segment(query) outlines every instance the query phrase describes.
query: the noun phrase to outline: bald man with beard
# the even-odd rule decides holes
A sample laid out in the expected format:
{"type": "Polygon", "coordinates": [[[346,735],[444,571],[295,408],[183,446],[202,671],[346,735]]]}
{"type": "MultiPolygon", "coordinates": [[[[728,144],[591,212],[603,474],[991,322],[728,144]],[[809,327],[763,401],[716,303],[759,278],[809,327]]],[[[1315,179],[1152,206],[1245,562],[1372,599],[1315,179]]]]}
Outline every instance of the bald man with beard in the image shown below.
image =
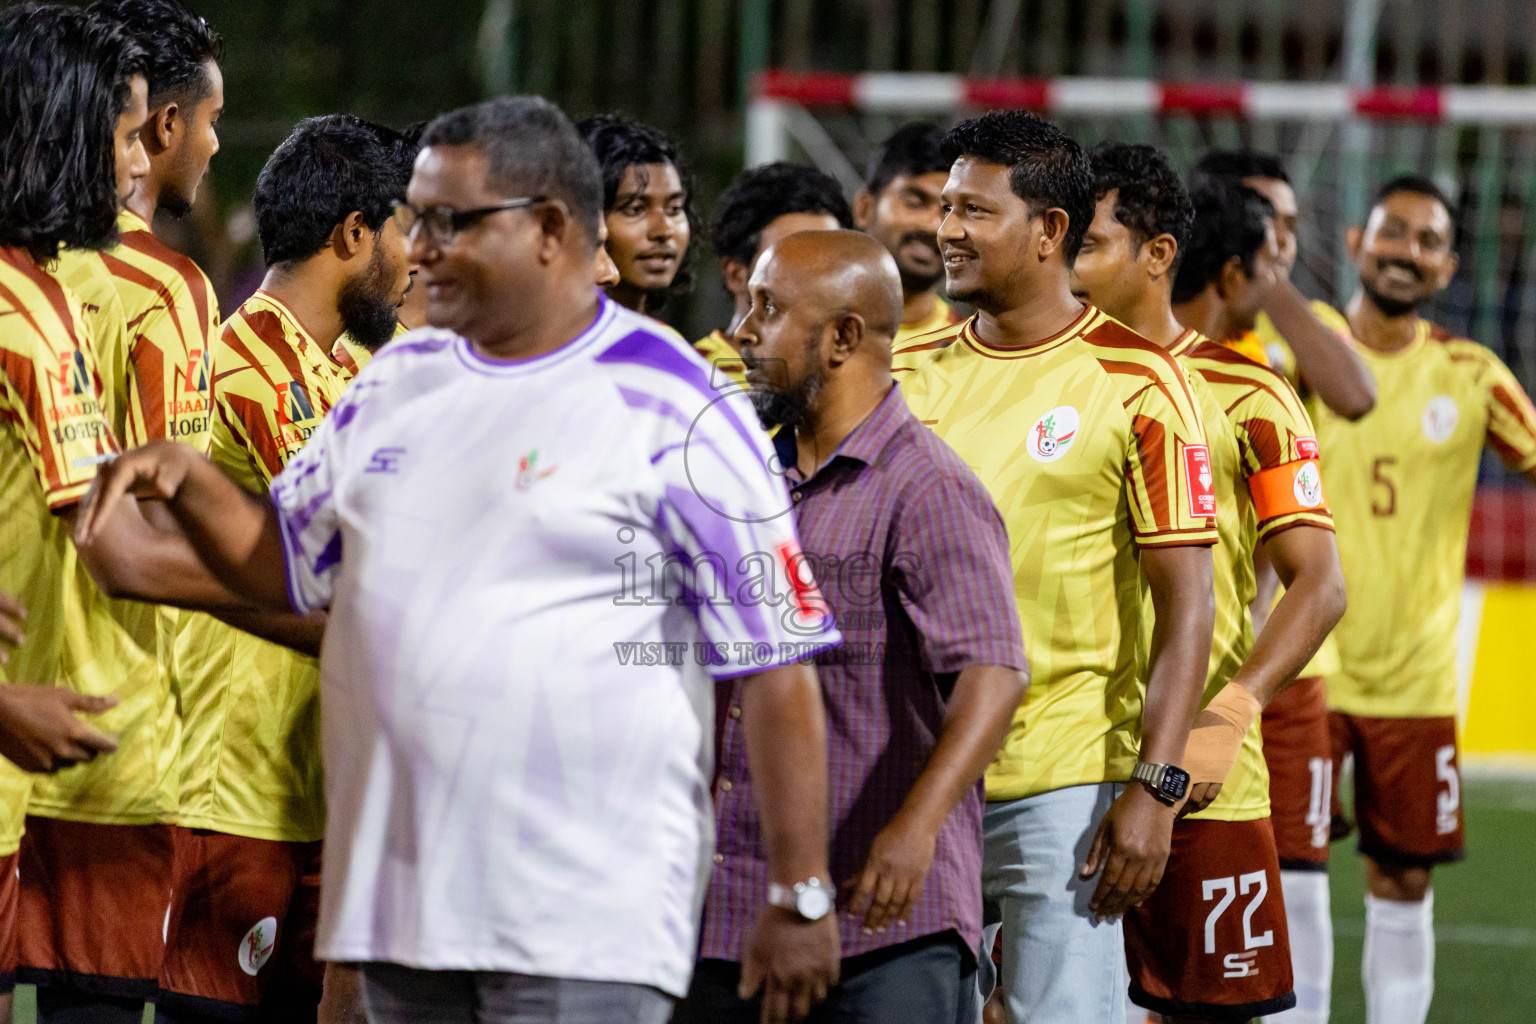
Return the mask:
{"type": "MultiPolygon", "coordinates": [[[[816,578],[846,644],[814,656],[827,707],[831,873],[842,954],[840,981],[810,1020],[913,1020],[966,1023],[976,1020],[975,954],[981,931],[981,798],[977,782],[999,748],[1028,681],[1005,528],[983,485],[961,460],[910,413],[890,370],[892,340],[904,308],[898,270],[884,246],[859,232],[807,231],[784,238],[763,254],[749,279],[751,308],[737,333],[755,405],[767,426],[779,426],[777,449],[804,552],[804,579],[816,578]]],[[[797,916],[808,895],[773,886],[751,802],[752,783],[740,731],[741,684],[720,688],[719,770],[714,786],[719,840],[704,913],[701,959],[678,1022],[757,1022],[762,1008],[751,997],[758,980],[740,967],[757,894],[768,890],[773,913],[797,916]]]]}

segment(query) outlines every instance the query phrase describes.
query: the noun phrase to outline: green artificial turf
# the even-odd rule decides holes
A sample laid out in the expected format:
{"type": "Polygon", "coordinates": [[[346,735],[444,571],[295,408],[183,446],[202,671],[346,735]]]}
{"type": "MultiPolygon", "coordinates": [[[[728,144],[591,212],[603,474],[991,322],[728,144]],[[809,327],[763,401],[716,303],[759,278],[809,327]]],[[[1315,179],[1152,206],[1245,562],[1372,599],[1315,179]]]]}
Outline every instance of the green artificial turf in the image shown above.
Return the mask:
{"type": "MultiPolygon", "coordinates": [[[[1469,854],[1464,862],[1438,869],[1435,874],[1437,947],[1436,988],[1429,1024],[1527,1024],[1536,1019],[1536,780],[1470,776],[1464,780],[1469,854]]],[[[1336,951],[1332,1019],[1335,1024],[1360,1024],[1366,1019],[1360,981],[1360,963],[1364,929],[1363,886],[1360,864],[1350,839],[1334,845],[1331,876],[1336,951]]],[[[17,989],[15,1024],[35,1024],[35,1000],[29,986],[17,989]]],[[[144,1021],[152,1024],[152,1010],[147,1007],[144,1021]]]]}

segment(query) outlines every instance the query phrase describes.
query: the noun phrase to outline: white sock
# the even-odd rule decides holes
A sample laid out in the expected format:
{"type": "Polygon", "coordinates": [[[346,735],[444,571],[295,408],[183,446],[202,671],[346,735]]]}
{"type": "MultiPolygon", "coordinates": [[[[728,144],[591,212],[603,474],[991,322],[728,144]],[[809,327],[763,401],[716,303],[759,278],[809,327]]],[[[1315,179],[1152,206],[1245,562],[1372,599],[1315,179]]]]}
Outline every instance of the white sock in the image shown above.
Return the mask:
{"type": "Polygon", "coordinates": [[[1322,871],[1282,871],[1280,875],[1286,911],[1295,990],[1297,1001],[1296,1008],[1262,1018],[1265,1024],[1329,1024],[1333,959],[1333,945],[1328,874],[1322,871]]]}
{"type": "Polygon", "coordinates": [[[1365,896],[1366,932],[1362,971],[1367,1010],[1367,1024],[1425,1024],[1433,990],[1434,947],[1433,920],[1433,892],[1421,902],[1404,902],[1379,899],[1369,894],[1365,896]]]}

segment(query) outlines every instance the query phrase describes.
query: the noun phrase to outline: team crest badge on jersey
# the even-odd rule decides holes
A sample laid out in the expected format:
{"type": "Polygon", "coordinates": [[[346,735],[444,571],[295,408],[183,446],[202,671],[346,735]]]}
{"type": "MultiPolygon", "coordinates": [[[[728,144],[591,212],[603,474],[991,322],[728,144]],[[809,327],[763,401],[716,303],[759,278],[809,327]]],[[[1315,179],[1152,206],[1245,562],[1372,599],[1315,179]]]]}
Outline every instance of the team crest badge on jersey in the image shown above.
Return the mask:
{"type": "Polygon", "coordinates": [[[1046,463],[1055,461],[1063,456],[1070,450],[1079,428],[1079,416],[1077,410],[1070,406],[1060,406],[1046,413],[1031,429],[1027,442],[1028,452],[1035,460],[1046,463]]]}
{"type": "Polygon", "coordinates": [[[1186,445],[1183,450],[1190,500],[1190,515],[1196,518],[1214,518],[1217,513],[1217,504],[1213,488],[1214,482],[1208,447],[1204,445],[1186,445]]]}
{"type": "Polygon", "coordinates": [[[238,963],[242,971],[251,977],[255,977],[270,958],[275,949],[277,926],[276,917],[268,916],[257,922],[246,934],[241,941],[237,954],[238,963]]]}
{"type": "Polygon", "coordinates": [[[1446,395],[1438,395],[1431,399],[1424,409],[1422,416],[1422,427],[1424,435],[1432,442],[1438,444],[1449,440],[1455,430],[1459,420],[1459,409],[1454,399],[1446,395]]]}
{"type": "Polygon", "coordinates": [[[1293,483],[1293,495],[1298,505],[1307,508],[1315,508],[1322,504],[1323,499],[1322,482],[1315,462],[1307,461],[1298,468],[1293,483]]]}

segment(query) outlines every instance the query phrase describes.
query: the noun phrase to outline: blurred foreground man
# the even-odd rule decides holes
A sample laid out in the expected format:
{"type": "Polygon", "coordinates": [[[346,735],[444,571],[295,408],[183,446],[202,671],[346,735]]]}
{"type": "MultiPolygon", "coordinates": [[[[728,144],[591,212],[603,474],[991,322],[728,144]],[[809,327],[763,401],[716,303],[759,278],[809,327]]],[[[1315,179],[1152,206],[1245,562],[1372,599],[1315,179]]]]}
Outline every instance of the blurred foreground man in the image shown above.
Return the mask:
{"type": "MultiPolygon", "coordinates": [[[[369,1019],[378,1022],[664,1022],[686,989],[696,948],[697,909],[710,852],[706,773],[711,679],[743,678],[742,718],[774,884],[796,891],[828,887],[825,723],[814,672],[799,660],[840,639],[801,560],[767,444],[745,395],[715,395],[704,363],[676,336],[605,298],[592,287],[603,195],[595,158],[563,113],[541,98],[500,98],[441,116],[428,127],[403,212],[435,328],[392,342],[364,370],[261,500],[250,496],[186,446],[153,444],[115,462],[79,532],[86,546],[134,494],[163,496],[210,569],[243,595],[275,610],[330,610],[321,657],[327,828],[317,955],[361,965],[369,1019]]],[[[838,977],[836,923],[763,909],[748,941],[743,986],[762,989],[769,1019],[803,1015],[838,977]]]]}

